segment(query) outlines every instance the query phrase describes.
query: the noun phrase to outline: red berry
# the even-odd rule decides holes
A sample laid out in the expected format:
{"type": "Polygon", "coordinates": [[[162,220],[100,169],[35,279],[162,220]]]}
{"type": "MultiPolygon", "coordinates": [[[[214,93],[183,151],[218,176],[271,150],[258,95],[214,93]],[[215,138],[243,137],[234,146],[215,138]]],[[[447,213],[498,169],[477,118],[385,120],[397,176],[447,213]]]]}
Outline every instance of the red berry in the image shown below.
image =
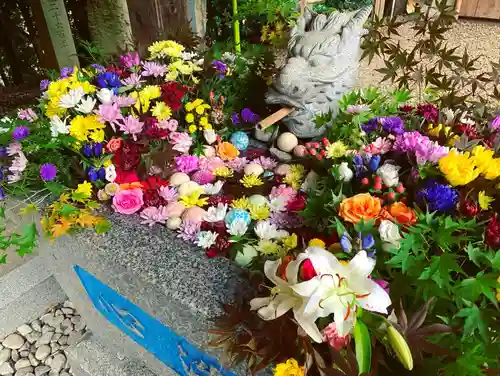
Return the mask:
{"type": "Polygon", "coordinates": [[[375,190],[380,190],[382,189],[382,185],[379,183],[375,183],[373,187],[375,190]]]}
{"type": "Polygon", "coordinates": [[[311,148],[311,144],[312,143],[308,142],[306,144],[305,142],[305,146],[308,148],[311,148]]]}
{"type": "Polygon", "coordinates": [[[317,158],[318,160],[322,160],[323,159],[323,155],[319,154],[318,153],[317,158]]]}
{"type": "Polygon", "coordinates": [[[315,154],[316,156],[317,151],[315,149],[311,149],[309,152],[310,154],[314,156],[315,154]]]}
{"type": "Polygon", "coordinates": [[[395,198],[395,193],[393,192],[388,192],[387,195],[387,199],[392,200],[396,199],[395,198]]]}
{"type": "Polygon", "coordinates": [[[326,155],[326,151],[325,150],[321,150],[320,153],[321,156],[325,157],[326,155]]]}
{"type": "Polygon", "coordinates": [[[325,138],[324,139],[323,137],[322,142],[325,147],[329,145],[329,140],[325,138]]]}
{"type": "Polygon", "coordinates": [[[377,183],[381,184],[382,180],[383,179],[379,176],[376,176],[375,179],[375,183],[377,183]]]}
{"type": "Polygon", "coordinates": [[[320,146],[321,145],[317,142],[314,142],[312,145],[314,146],[312,147],[319,148],[320,146]]]}
{"type": "Polygon", "coordinates": [[[399,193],[403,193],[405,190],[404,186],[402,185],[404,184],[400,184],[394,189],[399,193]]]}
{"type": "Polygon", "coordinates": [[[364,186],[365,185],[369,184],[369,182],[368,177],[367,179],[366,177],[362,179],[361,182],[364,186]]]}

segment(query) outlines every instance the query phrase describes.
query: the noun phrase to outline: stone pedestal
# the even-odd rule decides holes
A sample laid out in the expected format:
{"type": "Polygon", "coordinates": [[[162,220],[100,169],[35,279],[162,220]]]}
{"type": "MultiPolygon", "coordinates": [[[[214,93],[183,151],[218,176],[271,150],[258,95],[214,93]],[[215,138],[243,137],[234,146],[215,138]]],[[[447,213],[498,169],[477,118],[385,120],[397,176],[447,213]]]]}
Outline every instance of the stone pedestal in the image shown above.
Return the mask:
{"type": "Polygon", "coordinates": [[[132,358],[141,360],[158,375],[165,375],[170,368],[180,374],[199,373],[191,370],[197,367],[215,374],[244,374],[242,370],[224,370],[216,359],[220,354],[206,346],[209,339],[207,330],[213,326],[211,319],[221,313],[221,304],[231,300],[236,287],[246,283],[239,276],[239,269],[227,259],[208,259],[202,250],[190,246],[176,238],[174,234],[159,226],[152,229],[137,223],[137,217],[127,217],[111,214],[110,219],[113,225],[110,231],[104,235],[97,235],[88,230],[70,238],[58,239],[50,249],[54,275],[100,342],[132,358]]]}

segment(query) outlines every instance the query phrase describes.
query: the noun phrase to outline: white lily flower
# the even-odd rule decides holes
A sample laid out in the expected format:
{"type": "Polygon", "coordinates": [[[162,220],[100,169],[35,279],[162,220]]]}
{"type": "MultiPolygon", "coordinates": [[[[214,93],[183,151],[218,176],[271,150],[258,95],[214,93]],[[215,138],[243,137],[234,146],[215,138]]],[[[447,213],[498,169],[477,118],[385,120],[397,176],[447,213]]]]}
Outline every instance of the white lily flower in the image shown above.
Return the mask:
{"type": "Polygon", "coordinates": [[[261,239],[271,240],[274,239],[281,239],[289,233],[283,230],[278,230],[276,225],[271,223],[270,221],[266,221],[260,220],[262,221],[258,221],[254,228],[256,235],[261,239]]]}
{"type": "Polygon", "coordinates": [[[247,232],[248,228],[247,224],[243,219],[239,218],[233,221],[232,221],[227,230],[228,233],[234,236],[239,236],[243,235],[247,232]]]}
{"type": "Polygon", "coordinates": [[[71,90],[66,94],[62,96],[61,97],[59,103],[60,107],[66,108],[69,109],[74,107],[80,102],[84,95],[84,93],[83,88],[79,87],[79,88],[71,90]]]}
{"type": "MultiPolygon", "coordinates": [[[[391,305],[391,300],[386,291],[369,277],[375,266],[375,260],[368,257],[366,251],[361,251],[346,265],[342,264],[333,254],[319,247],[309,247],[304,253],[311,261],[317,274],[314,278],[291,286],[295,293],[301,296],[306,301],[299,314],[304,316],[306,321],[315,323],[318,318],[334,315],[334,319],[339,335],[347,335],[353,329],[355,320],[355,313],[358,307],[371,311],[387,314],[387,307],[391,305]]],[[[322,336],[316,324],[303,328],[312,339],[318,343],[322,342],[322,336]]]]}
{"type": "Polygon", "coordinates": [[[102,104],[111,104],[113,99],[114,93],[112,90],[105,88],[101,88],[97,94],[98,99],[99,99],[102,104]]]}
{"type": "Polygon", "coordinates": [[[67,117],[63,120],[62,120],[56,115],[55,115],[50,118],[51,133],[52,137],[56,137],[60,134],[68,134],[69,132],[69,127],[66,123],[67,117]]]}
{"type": "Polygon", "coordinates": [[[224,185],[224,182],[219,180],[213,184],[209,183],[210,184],[205,184],[201,186],[203,188],[204,192],[204,194],[210,195],[214,195],[218,194],[221,190],[223,185],[224,185]]]}
{"type": "Polygon", "coordinates": [[[223,221],[226,215],[228,207],[228,206],[229,205],[220,203],[216,206],[217,207],[213,206],[207,209],[206,214],[205,214],[203,219],[204,221],[212,223],[216,222],[223,221]]]}
{"type": "Polygon", "coordinates": [[[86,114],[88,114],[92,112],[94,108],[97,101],[93,98],[89,96],[85,97],[87,98],[82,98],[80,104],[78,104],[75,108],[76,111],[86,114]]]}

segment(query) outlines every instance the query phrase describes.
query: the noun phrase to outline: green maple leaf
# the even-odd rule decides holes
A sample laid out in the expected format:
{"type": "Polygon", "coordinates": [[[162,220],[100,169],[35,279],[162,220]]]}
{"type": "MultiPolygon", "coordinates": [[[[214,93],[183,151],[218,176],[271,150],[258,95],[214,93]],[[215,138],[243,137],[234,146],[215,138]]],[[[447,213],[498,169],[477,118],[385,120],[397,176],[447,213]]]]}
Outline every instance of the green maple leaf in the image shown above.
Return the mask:
{"type": "Polygon", "coordinates": [[[3,254],[1,255],[0,256],[0,264],[6,264],[7,254],[3,254]]]}
{"type": "MultiPolygon", "coordinates": [[[[486,259],[487,261],[487,257],[485,253],[482,249],[483,248],[475,247],[470,243],[469,243],[466,250],[470,260],[475,264],[480,267],[481,267],[481,261],[482,259],[486,259]]],[[[500,258],[499,256],[499,260],[500,262],[500,258]]]]}
{"type": "Polygon", "coordinates": [[[60,210],[58,211],[60,215],[65,216],[63,217],[68,217],[73,213],[78,211],[78,209],[72,205],[70,204],[64,204],[60,210]]]}
{"type": "Polygon", "coordinates": [[[431,279],[436,282],[437,285],[442,288],[445,287],[450,287],[450,281],[453,279],[450,277],[450,273],[453,272],[463,273],[460,267],[456,262],[457,256],[453,254],[449,253],[445,253],[440,256],[433,256],[431,260],[431,265],[425,268],[421,275],[420,274],[419,280],[426,280],[431,279]]]}
{"type": "Polygon", "coordinates": [[[464,308],[459,311],[455,316],[465,318],[464,327],[463,337],[472,336],[477,330],[485,342],[488,340],[488,331],[487,327],[488,325],[480,310],[477,305],[474,304],[471,308],[464,308]]]}
{"type": "Polygon", "coordinates": [[[25,256],[27,254],[31,254],[33,252],[32,248],[26,247],[21,247],[17,250],[17,254],[21,257],[25,256]]]}
{"type": "Polygon", "coordinates": [[[496,298],[496,293],[495,288],[500,287],[500,283],[498,283],[494,274],[484,274],[484,272],[479,272],[475,278],[469,278],[462,281],[458,286],[456,290],[457,297],[464,299],[465,301],[474,302],[482,295],[486,296],[497,308],[498,304],[496,298]]]}

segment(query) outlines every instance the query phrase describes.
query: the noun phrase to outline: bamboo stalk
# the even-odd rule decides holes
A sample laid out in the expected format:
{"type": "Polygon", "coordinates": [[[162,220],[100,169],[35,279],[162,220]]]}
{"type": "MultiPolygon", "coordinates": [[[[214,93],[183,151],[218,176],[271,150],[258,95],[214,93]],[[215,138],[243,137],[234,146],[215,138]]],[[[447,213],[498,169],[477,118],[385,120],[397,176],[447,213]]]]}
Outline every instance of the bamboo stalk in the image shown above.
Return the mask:
{"type": "Polygon", "coordinates": [[[237,4],[237,0],[232,0],[233,10],[233,28],[234,34],[235,50],[237,53],[241,53],[240,36],[239,20],[237,19],[238,13],[237,4]]]}
{"type": "Polygon", "coordinates": [[[287,107],[279,110],[260,121],[257,125],[258,129],[263,130],[264,130],[271,126],[289,114],[294,111],[294,108],[287,108],[287,107]]]}

